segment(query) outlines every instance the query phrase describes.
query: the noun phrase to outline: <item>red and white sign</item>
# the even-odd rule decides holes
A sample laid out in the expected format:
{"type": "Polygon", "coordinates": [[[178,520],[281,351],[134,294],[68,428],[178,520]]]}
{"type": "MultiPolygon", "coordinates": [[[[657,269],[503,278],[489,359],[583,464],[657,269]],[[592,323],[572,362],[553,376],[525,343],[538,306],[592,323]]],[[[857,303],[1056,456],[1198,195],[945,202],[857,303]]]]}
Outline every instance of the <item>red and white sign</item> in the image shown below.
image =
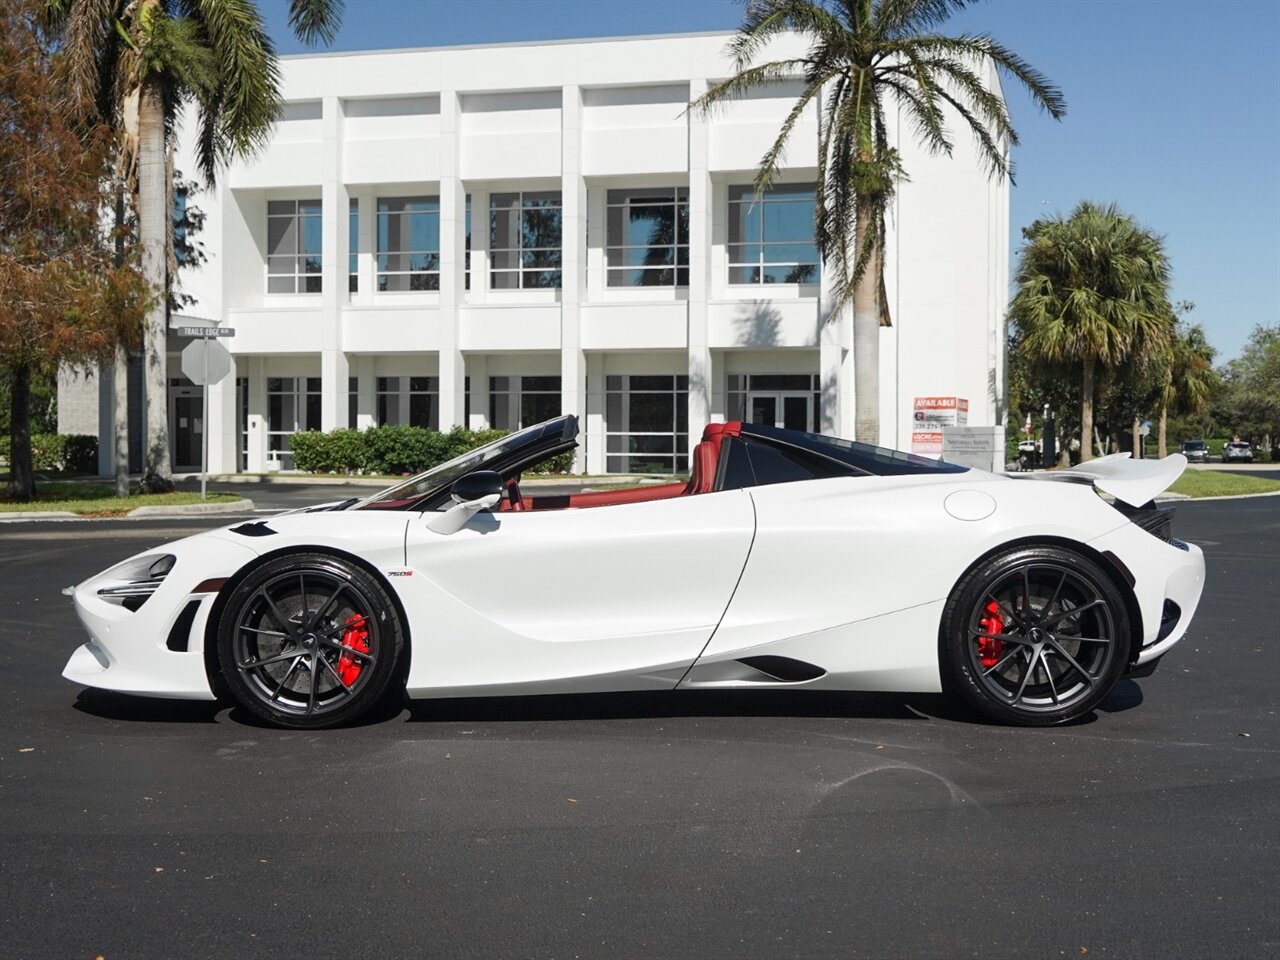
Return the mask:
{"type": "Polygon", "coordinates": [[[941,396],[915,397],[913,418],[911,452],[931,456],[940,456],[942,452],[942,427],[947,426],[967,425],[968,400],[964,398],[941,396]]]}

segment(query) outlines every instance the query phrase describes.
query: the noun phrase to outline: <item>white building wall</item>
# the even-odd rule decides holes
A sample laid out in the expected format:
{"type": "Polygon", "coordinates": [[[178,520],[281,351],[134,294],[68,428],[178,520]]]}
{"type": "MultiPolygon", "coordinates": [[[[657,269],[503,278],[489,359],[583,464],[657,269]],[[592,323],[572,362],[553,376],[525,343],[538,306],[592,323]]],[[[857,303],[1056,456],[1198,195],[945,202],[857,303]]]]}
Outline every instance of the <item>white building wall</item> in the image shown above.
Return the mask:
{"type": "MultiPolygon", "coordinates": [[[[237,358],[236,376],[247,378],[249,470],[267,465],[265,377],[311,375],[323,378],[323,426],[369,426],[375,421],[374,377],[438,376],[440,427],[486,425],[488,377],[560,373],[564,411],[578,414],[586,441],[580,469],[602,470],[605,427],[604,377],[612,373],[689,374],[689,432],[726,415],[725,378],[731,373],[809,373],[821,376],[824,429],[850,435],[853,383],[848,316],[830,317],[829,284],[733,286],[728,281],[727,228],[729,188],[748,182],[794,99],[794,85],[780,84],[703,118],[685,111],[688,99],[731,71],[726,34],[717,34],[283,58],[281,83],[287,104],[273,140],[256,159],[234,164],[195,202],[205,213],[206,265],[182,275],[182,288],[199,300],[192,313],[237,329],[226,343],[237,358]],[[606,285],[606,198],[610,188],[686,186],[690,205],[689,285],[676,288],[619,288],[606,285]],[[488,204],[494,192],[560,190],[563,204],[563,261],[561,289],[488,290],[488,204]],[[376,209],[378,197],[440,197],[440,290],[391,293],[376,291],[376,209]],[[323,201],[323,293],[291,295],[267,293],[267,203],[285,199],[323,201]],[[347,290],[348,200],[358,206],[358,293],[347,290]],[[471,289],[465,289],[464,218],[471,197],[471,289]],[[348,423],[350,377],[358,382],[355,422],[348,423]]],[[[1007,288],[1008,186],[988,181],[971,142],[957,127],[954,156],[932,157],[912,141],[904,124],[898,144],[911,179],[902,185],[891,215],[886,283],[894,326],[881,332],[882,443],[909,448],[913,397],[952,394],[969,398],[971,425],[997,423],[1003,387],[1003,315],[1007,288]]],[[[211,392],[211,469],[235,470],[239,433],[234,376],[211,392]]],[[[782,180],[804,184],[816,176],[817,106],[796,128],[782,180]]],[[[178,166],[189,176],[197,170],[186,125],[180,132],[178,166]]],[[[799,50],[791,39],[780,42],[779,53],[799,50]]]]}

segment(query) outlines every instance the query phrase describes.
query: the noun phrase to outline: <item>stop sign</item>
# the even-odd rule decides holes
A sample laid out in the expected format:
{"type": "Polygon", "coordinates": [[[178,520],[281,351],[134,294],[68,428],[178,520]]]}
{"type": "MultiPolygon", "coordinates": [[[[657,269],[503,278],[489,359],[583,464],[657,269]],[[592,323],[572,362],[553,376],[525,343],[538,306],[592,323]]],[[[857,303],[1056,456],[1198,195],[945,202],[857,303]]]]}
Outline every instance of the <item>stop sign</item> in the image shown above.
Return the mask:
{"type": "Polygon", "coordinates": [[[181,370],[195,385],[216,384],[227,376],[231,368],[231,355],[221,343],[212,339],[199,339],[192,342],[184,348],[181,354],[181,370]]]}

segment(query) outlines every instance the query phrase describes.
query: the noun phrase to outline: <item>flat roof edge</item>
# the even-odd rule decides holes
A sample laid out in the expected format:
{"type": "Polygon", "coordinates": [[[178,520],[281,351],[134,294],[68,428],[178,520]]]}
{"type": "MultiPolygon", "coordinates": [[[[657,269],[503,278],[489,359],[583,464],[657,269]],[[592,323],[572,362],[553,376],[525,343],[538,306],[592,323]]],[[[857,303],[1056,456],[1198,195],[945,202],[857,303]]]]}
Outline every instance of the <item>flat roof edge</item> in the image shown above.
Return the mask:
{"type": "Polygon", "coordinates": [[[483,43],[342,51],[321,51],[282,55],[277,60],[307,60],[327,58],[373,56],[412,53],[424,53],[541,46],[688,39],[712,37],[731,37],[737,32],[733,29],[682,33],[563,38],[563,39],[507,41],[495,43],[483,43]]]}

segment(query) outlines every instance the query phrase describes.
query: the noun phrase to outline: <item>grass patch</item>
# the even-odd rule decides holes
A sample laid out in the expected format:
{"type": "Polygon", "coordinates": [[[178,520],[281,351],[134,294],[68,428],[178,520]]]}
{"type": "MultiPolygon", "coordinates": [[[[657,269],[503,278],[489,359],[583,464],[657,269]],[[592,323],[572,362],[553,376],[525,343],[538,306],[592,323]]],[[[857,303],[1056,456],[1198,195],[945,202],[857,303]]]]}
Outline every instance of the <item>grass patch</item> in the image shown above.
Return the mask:
{"type": "Polygon", "coordinates": [[[1263,493],[1280,491],[1280,480],[1251,476],[1244,474],[1219,472],[1208,470],[1186,470],[1170,488],[1171,492],[1182,494],[1195,498],[1203,497],[1228,496],[1263,493]]]}
{"type": "MultiPolygon", "coordinates": [[[[199,492],[181,492],[162,494],[139,494],[121,498],[116,498],[114,485],[93,483],[37,483],[36,497],[31,502],[16,502],[0,496],[0,514],[33,511],[65,511],[90,516],[116,516],[128,513],[137,507],[157,505],[173,506],[201,503],[199,492]]],[[[206,502],[231,502],[241,499],[238,495],[222,493],[209,493],[206,502]]]]}

